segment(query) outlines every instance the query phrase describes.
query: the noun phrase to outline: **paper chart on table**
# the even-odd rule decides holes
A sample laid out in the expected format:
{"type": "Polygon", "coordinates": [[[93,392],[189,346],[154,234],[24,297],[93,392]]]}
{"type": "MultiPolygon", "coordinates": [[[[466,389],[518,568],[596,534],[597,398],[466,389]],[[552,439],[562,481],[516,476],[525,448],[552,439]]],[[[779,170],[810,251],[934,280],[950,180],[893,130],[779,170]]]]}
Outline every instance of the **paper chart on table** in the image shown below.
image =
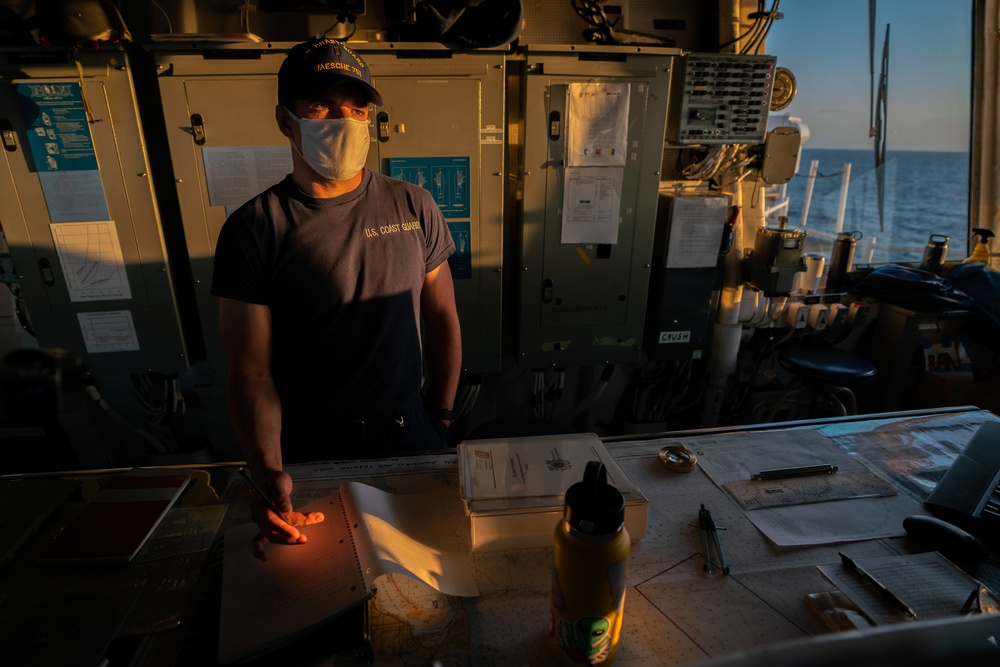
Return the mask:
{"type": "MultiPolygon", "coordinates": [[[[913,555],[905,555],[877,558],[858,559],[856,563],[913,610],[918,620],[925,620],[958,616],[970,593],[980,585],[936,551],[913,555]]],[[[823,576],[837,586],[875,625],[904,620],[900,613],[886,600],[872,584],[841,565],[817,566],[823,576]]]]}
{"type": "MultiPolygon", "coordinates": [[[[745,511],[751,522],[778,546],[799,546],[899,536],[903,535],[902,520],[908,516],[919,512],[921,508],[917,502],[900,493],[891,496],[854,498],[745,511]]],[[[679,439],[675,441],[699,455],[699,465],[718,487],[726,489],[726,484],[745,481],[760,470],[820,464],[837,465],[839,472],[868,470],[863,464],[816,430],[790,430],[761,433],[728,433],[724,437],[712,436],[679,439]]],[[[663,445],[673,444],[675,440],[668,440],[663,445]]]]}

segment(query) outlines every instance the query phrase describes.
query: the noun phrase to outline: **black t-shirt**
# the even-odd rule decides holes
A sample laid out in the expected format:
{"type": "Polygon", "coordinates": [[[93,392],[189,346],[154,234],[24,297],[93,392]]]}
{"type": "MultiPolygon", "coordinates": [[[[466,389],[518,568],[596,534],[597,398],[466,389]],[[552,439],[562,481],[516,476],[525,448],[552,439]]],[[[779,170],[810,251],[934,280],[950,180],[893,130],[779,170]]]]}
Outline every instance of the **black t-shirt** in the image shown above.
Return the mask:
{"type": "Polygon", "coordinates": [[[430,194],[421,187],[366,170],[361,185],[346,195],[321,200],[302,194],[289,177],[243,205],[224,223],[216,247],[212,295],[269,306],[272,318],[273,344],[272,370],[283,408],[283,418],[351,418],[395,409],[415,401],[421,385],[420,294],[425,275],[446,260],[455,247],[445,220],[430,194]]]}

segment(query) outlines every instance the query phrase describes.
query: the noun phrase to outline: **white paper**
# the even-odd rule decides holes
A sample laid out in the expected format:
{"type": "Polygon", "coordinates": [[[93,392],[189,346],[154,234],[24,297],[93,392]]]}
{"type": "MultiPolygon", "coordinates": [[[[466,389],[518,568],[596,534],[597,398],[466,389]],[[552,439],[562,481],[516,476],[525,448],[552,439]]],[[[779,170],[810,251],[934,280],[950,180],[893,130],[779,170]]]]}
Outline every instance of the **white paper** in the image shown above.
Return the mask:
{"type": "Polygon", "coordinates": [[[463,495],[467,500],[503,499],[549,496],[561,496],[570,485],[581,480],[587,463],[592,460],[600,460],[613,469],[608,474],[619,469],[596,434],[577,434],[541,437],[528,439],[523,438],[467,441],[459,445],[462,476],[461,482],[463,495]]]}
{"type": "Polygon", "coordinates": [[[318,461],[300,464],[289,464],[284,466],[284,470],[290,474],[298,489],[300,482],[311,480],[355,479],[364,475],[433,472],[446,472],[456,469],[458,456],[453,453],[449,455],[439,454],[416,455],[397,457],[388,457],[379,459],[318,461]]]}
{"type": "Polygon", "coordinates": [[[620,208],[624,169],[620,167],[580,167],[565,169],[561,238],[562,244],[617,244],[620,219],[620,208]]]}
{"type": "Polygon", "coordinates": [[[463,596],[475,596],[479,594],[469,551],[464,544],[465,551],[455,551],[456,545],[448,542],[447,532],[435,522],[428,520],[428,513],[434,513],[436,500],[432,494],[394,494],[383,492],[369,485],[350,482],[341,490],[352,502],[345,501],[346,509],[356,511],[364,523],[370,538],[369,543],[378,562],[375,574],[400,573],[409,575],[448,595],[463,596]]]}
{"type": "Polygon", "coordinates": [[[51,222],[75,222],[106,219],[110,216],[99,170],[40,171],[38,175],[51,222]]]}
{"type": "Polygon", "coordinates": [[[624,166],[626,162],[628,129],[629,83],[570,83],[567,88],[567,167],[594,166],[624,166]]]}
{"type": "Polygon", "coordinates": [[[97,353],[131,351],[136,351],[140,349],[134,322],[130,311],[117,311],[78,313],[78,320],[88,353],[97,353]]]}
{"type": "Polygon", "coordinates": [[[276,183],[280,182],[292,169],[291,149],[287,146],[258,146],[254,147],[219,147],[202,149],[203,159],[210,206],[238,207],[276,183]]]}
{"type": "Polygon", "coordinates": [[[689,197],[677,196],[672,199],[671,206],[670,232],[667,249],[666,268],[685,268],[716,267],[719,258],[722,235],[726,220],[728,201],[721,197],[689,197]]]}
{"type": "Polygon", "coordinates": [[[77,302],[128,299],[132,297],[125,269],[125,264],[114,221],[101,221],[51,224],[50,229],[71,301],[77,302]]]}

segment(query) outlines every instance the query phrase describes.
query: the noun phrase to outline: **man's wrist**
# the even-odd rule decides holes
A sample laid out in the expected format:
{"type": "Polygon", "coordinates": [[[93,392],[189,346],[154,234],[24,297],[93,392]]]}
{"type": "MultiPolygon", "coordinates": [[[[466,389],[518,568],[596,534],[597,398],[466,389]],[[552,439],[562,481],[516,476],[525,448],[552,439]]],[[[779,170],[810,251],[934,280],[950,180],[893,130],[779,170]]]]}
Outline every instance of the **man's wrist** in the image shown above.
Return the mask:
{"type": "Polygon", "coordinates": [[[455,413],[449,408],[435,407],[427,405],[427,409],[433,416],[442,421],[454,421],[455,417],[455,413]]]}

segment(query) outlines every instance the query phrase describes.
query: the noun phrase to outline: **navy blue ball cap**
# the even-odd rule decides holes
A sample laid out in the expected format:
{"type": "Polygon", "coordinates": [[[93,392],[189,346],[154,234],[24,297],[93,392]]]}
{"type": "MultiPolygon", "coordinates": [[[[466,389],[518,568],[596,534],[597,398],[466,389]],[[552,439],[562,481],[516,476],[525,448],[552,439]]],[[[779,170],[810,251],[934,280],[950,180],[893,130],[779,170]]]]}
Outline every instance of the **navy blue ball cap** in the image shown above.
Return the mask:
{"type": "Polygon", "coordinates": [[[340,41],[324,37],[312,39],[296,45],[289,51],[278,72],[278,101],[286,105],[296,98],[307,97],[348,81],[358,82],[367,92],[371,103],[381,106],[384,99],[371,83],[370,69],[364,59],[340,41]]]}

